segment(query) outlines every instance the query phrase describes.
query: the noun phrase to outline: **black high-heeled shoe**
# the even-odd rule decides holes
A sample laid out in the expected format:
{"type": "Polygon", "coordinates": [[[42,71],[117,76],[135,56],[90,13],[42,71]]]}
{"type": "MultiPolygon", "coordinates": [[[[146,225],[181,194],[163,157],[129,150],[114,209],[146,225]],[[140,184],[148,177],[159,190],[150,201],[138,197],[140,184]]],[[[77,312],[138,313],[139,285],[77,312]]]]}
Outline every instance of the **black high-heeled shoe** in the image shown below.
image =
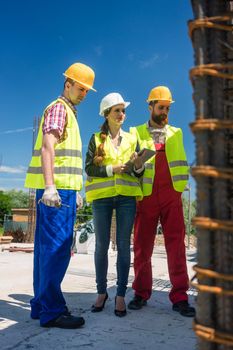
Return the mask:
{"type": "Polygon", "coordinates": [[[108,293],[106,292],[105,298],[103,302],[102,306],[98,306],[92,305],[91,310],[91,312],[95,313],[96,312],[100,312],[104,309],[106,301],[108,298],[108,293]]]}
{"type": "Polygon", "coordinates": [[[116,316],[121,317],[122,317],[126,316],[127,312],[126,308],[123,310],[117,310],[116,307],[116,303],[117,295],[115,298],[115,308],[114,312],[116,316]]]}

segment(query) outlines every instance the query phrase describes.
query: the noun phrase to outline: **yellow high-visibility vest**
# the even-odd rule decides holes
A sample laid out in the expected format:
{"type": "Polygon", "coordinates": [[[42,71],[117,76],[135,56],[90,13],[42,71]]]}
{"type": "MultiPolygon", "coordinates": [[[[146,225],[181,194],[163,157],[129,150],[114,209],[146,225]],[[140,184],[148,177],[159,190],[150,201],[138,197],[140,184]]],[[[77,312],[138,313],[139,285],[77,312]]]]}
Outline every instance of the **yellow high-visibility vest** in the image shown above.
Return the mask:
{"type": "MultiPolygon", "coordinates": [[[[167,125],[167,130],[165,147],[165,151],[169,168],[174,189],[179,192],[183,192],[187,184],[189,176],[189,168],[183,143],[183,137],[182,130],[178,128],[167,125]]],[[[145,170],[142,181],[143,187],[143,196],[149,196],[152,192],[152,188],[156,169],[155,165],[155,161],[156,157],[151,157],[145,164],[145,170]]],[[[140,145],[140,149],[147,148],[155,150],[154,142],[148,130],[147,123],[136,127],[130,128],[130,132],[136,136],[140,145]]]]}
{"type": "MultiPolygon", "coordinates": [[[[85,184],[86,198],[87,202],[91,203],[93,200],[103,198],[113,197],[119,195],[129,196],[133,196],[140,200],[142,199],[142,192],[140,184],[140,180],[136,177],[123,173],[125,174],[114,174],[110,177],[92,177],[88,176],[85,184]]],[[[135,152],[137,142],[136,137],[128,133],[124,132],[121,144],[119,147],[117,153],[114,149],[109,136],[108,135],[106,139],[104,145],[104,150],[106,154],[103,163],[106,166],[112,164],[112,165],[123,164],[129,160],[131,155],[135,152]]],[[[95,138],[96,148],[100,145],[101,141],[100,137],[100,133],[96,133],[95,138]]]]}
{"type": "MultiPolygon", "coordinates": [[[[67,116],[65,131],[65,139],[55,145],[54,174],[54,180],[57,189],[65,189],[80,190],[82,187],[82,151],[81,153],[82,146],[78,124],[75,116],[72,110],[66,102],[62,99],[58,99],[51,103],[46,109],[59,102],[65,105],[67,116]]],[[[45,188],[44,178],[42,169],[41,156],[41,151],[43,135],[42,128],[45,112],[44,113],[41,122],[33,154],[26,176],[25,187],[30,188],[41,189],[45,188]]]]}

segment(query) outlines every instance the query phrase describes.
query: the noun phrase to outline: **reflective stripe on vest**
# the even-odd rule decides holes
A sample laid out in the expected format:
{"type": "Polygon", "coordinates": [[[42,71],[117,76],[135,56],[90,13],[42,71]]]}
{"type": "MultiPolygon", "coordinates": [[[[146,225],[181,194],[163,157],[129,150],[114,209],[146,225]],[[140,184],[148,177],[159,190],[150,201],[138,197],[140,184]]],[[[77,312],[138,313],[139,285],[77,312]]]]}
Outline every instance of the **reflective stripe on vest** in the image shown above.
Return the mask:
{"type": "Polygon", "coordinates": [[[105,188],[113,186],[116,184],[119,185],[127,186],[138,187],[138,183],[133,182],[125,180],[121,178],[122,179],[117,178],[116,181],[112,180],[98,183],[92,184],[86,186],[86,192],[97,189],[105,188]]]}
{"type": "Polygon", "coordinates": [[[86,185],[86,192],[87,192],[97,189],[110,187],[115,185],[115,181],[113,180],[109,180],[111,181],[100,182],[102,183],[96,183],[88,185],[86,185]]]}
{"type": "MultiPolygon", "coordinates": [[[[54,174],[72,174],[81,175],[82,173],[82,169],[73,167],[55,167],[53,168],[54,174]]],[[[43,172],[42,167],[29,167],[28,169],[28,173],[35,174],[43,174],[43,172]]]]}
{"type": "MultiPolygon", "coordinates": [[[[55,149],[55,156],[62,156],[77,157],[82,158],[82,156],[81,151],[77,150],[67,149],[55,149]]],[[[41,156],[41,149],[39,150],[34,150],[33,155],[34,157],[39,156],[41,156]]]]}
{"type": "Polygon", "coordinates": [[[143,184],[151,184],[152,186],[153,182],[152,178],[147,178],[143,176],[143,181],[142,179],[143,184]]]}
{"type": "MultiPolygon", "coordinates": [[[[67,189],[80,190],[82,187],[82,162],[81,141],[78,124],[75,115],[69,106],[62,99],[58,99],[50,104],[46,109],[46,110],[58,102],[63,103],[66,109],[67,114],[65,130],[65,139],[55,145],[54,172],[54,178],[55,184],[58,189],[67,189]]],[[[41,150],[43,137],[42,128],[44,117],[43,115],[34,149],[33,156],[28,169],[25,182],[25,187],[34,188],[39,188],[43,189],[45,187],[41,159],[41,150]]]]}
{"type": "Polygon", "coordinates": [[[187,180],[188,182],[189,176],[187,175],[174,175],[176,176],[172,176],[172,180],[175,181],[186,181],[187,180]]]}
{"type": "MultiPolygon", "coordinates": [[[[113,197],[117,195],[132,196],[142,199],[142,192],[138,178],[127,174],[115,174],[112,176],[107,178],[105,177],[88,177],[85,186],[86,194],[86,198],[87,202],[91,202],[97,199],[104,198],[113,197]]],[[[118,152],[115,152],[111,144],[112,143],[108,135],[106,139],[104,145],[105,156],[104,160],[103,165],[106,166],[110,164],[114,165],[118,164],[125,163],[129,160],[131,155],[135,152],[137,142],[136,138],[128,133],[124,132],[121,144],[118,149],[118,152]]],[[[100,133],[95,134],[95,138],[96,148],[100,143],[100,133]]]]}
{"type": "Polygon", "coordinates": [[[188,166],[188,164],[186,160],[176,160],[178,161],[173,161],[169,162],[169,166],[170,168],[180,166],[188,166]]]}
{"type": "MultiPolygon", "coordinates": [[[[187,163],[186,156],[183,144],[182,135],[181,129],[173,127],[167,125],[167,130],[165,150],[169,168],[171,176],[174,189],[179,192],[183,192],[187,184],[189,176],[189,168],[187,163]]],[[[145,164],[145,170],[142,181],[143,185],[143,195],[146,196],[150,195],[152,192],[152,187],[154,179],[155,173],[155,157],[154,157],[145,164]]],[[[131,133],[136,135],[141,148],[145,147],[154,150],[154,146],[153,141],[147,127],[146,123],[135,128],[131,128],[130,131],[131,133]]]]}
{"type": "Polygon", "coordinates": [[[138,187],[138,182],[134,182],[128,181],[122,178],[116,178],[116,184],[118,185],[129,186],[134,187],[138,187]]]}

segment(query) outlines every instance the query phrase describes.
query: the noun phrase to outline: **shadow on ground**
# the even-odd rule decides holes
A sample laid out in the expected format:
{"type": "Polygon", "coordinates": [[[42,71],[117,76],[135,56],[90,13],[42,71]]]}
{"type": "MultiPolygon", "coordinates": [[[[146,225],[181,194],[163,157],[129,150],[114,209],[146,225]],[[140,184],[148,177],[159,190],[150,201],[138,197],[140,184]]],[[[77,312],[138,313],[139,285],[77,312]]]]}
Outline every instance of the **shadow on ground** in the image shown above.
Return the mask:
{"type": "MultiPolygon", "coordinates": [[[[68,306],[73,314],[81,315],[85,318],[86,322],[85,326],[81,329],[73,330],[65,330],[53,328],[49,329],[39,327],[39,320],[30,320],[30,306],[29,301],[32,296],[25,294],[9,294],[9,301],[0,300],[0,308],[1,312],[0,321],[0,346],[2,350],[21,349],[84,349],[118,350],[125,349],[151,349],[158,345],[160,350],[176,349],[183,350],[193,350],[195,346],[195,338],[192,328],[192,319],[184,318],[177,313],[171,310],[171,305],[168,299],[168,292],[155,290],[148,304],[148,305],[141,310],[137,311],[128,310],[127,316],[123,318],[117,318],[114,314],[114,309],[115,287],[110,287],[108,291],[110,297],[102,313],[95,314],[91,313],[90,309],[95,300],[96,295],[93,293],[64,293],[68,306]]],[[[162,288],[169,288],[169,281],[158,280],[162,288]]],[[[129,302],[133,295],[133,291],[129,287],[126,297],[126,301],[129,302]]]]}

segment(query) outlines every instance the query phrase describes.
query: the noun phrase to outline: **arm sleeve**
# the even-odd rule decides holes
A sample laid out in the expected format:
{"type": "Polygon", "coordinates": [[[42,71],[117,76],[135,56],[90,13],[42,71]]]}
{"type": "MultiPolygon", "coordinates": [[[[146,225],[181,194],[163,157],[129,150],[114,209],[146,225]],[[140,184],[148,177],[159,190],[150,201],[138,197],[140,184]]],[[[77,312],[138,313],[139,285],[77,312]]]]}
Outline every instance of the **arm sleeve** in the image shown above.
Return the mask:
{"type": "Polygon", "coordinates": [[[49,108],[46,112],[43,125],[42,128],[43,134],[45,134],[55,130],[59,132],[59,138],[63,134],[66,121],[66,115],[67,115],[65,106],[61,103],[56,103],[56,104],[49,108]]]}
{"type": "Polygon", "coordinates": [[[86,174],[91,177],[108,177],[107,171],[106,170],[106,166],[98,166],[93,163],[93,162],[95,155],[96,150],[95,135],[93,134],[89,142],[88,149],[86,154],[85,167],[86,174]]]}

